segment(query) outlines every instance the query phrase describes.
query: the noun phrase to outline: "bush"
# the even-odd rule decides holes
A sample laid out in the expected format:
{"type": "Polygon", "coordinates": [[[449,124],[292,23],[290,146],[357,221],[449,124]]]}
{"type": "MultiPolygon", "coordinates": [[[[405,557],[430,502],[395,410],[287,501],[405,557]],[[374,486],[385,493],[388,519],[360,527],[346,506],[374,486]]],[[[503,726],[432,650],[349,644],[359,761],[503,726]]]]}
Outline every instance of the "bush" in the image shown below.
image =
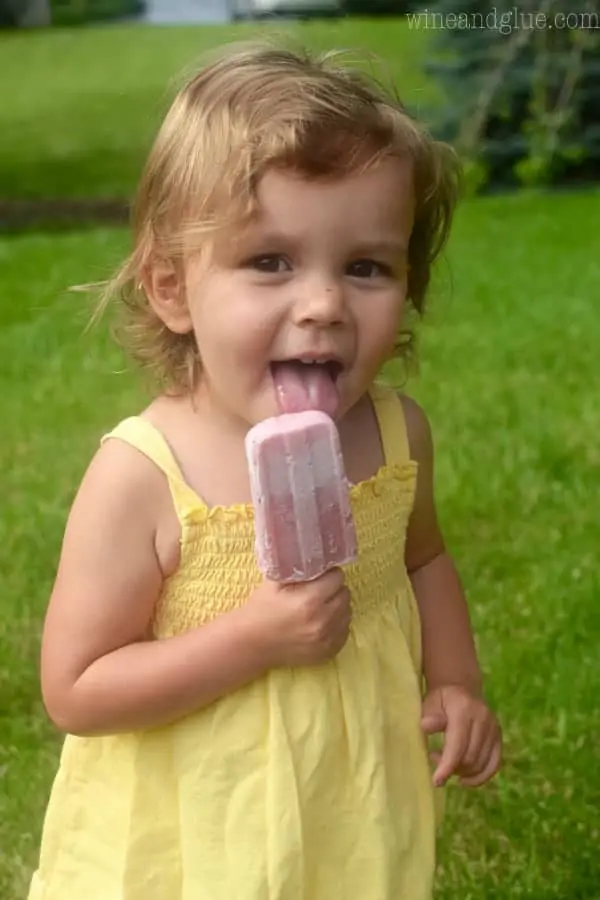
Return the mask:
{"type": "Polygon", "coordinates": [[[52,20],[54,25],[77,25],[89,22],[113,19],[140,14],[144,8],[144,0],[52,0],[52,20]]]}
{"type": "Polygon", "coordinates": [[[7,28],[17,27],[21,25],[31,27],[49,24],[50,9],[47,0],[4,0],[0,0],[0,28],[7,28]]]}
{"type": "MultiPolygon", "coordinates": [[[[63,25],[75,25],[89,22],[137,15],[144,10],[144,0],[51,0],[50,4],[52,24],[63,25]]],[[[0,28],[7,27],[17,27],[21,22],[24,12],[24,5],[23,0],[0,0],[0,28]]]]}
{"type": "Polygon", "coordinates": [[[435,59],[427,68],[439,78],[446,102],[436,129],[438,136],[454,143],[478,185],[562,184],[580,180],[600,180],[600,14],[596,3],[588,4],[588,10],[574,14],[570,0],[539,0],[521,3],[518,8],[506,0],[494,0],[494,4],[472,0],[439,0],[428,7],[428,26],[436,30],[435,59]]]}
{"type": "Polygon", "coordinates": [[[351,15],[375,16],[380,15],[403,15],[410,11],[417,4],[409,0],[345,0],[342,4],[342,10],[344,14],[351,15]]]}
{"type": "Polygon", "coordinates": [[[11,27],[15,25],[15,12],[12,3],[7,0],[0,0],[0,28],[7,27],[11,27]]]}

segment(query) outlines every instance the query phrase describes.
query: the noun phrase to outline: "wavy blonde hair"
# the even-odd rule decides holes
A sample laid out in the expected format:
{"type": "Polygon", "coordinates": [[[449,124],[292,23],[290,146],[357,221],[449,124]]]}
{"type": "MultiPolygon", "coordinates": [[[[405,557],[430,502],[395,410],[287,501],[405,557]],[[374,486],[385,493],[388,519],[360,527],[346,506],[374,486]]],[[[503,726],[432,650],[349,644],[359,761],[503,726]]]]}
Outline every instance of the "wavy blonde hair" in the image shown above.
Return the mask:
{"type": "MultiPolygon", "coordinates": [[[[447,145],[434,141],[406,110],[393,91],[384,89],[375,79],[343,63],[339,53],[317,54],[263,42],[229,46],[218,53],[179,90],[160,128],[141,177],[133,209],[133,251],[104,288],[98,311],[102,311],[111,300],[118,300],[123,315],[120,332],[127,349],[167,387],[179,391],[191,391],[201,369],[194,335],[171,333],[150,305],[140,282],[154,260],[167,258],[179,263],[190,246],[201,248],[219,228],[242,223],[255,209],[257,182],[269,167],[288,168],[309,178],[336,177],[362,170],[386,156],[409,157],[413,165],[416,209],[409,249],[408,299],[414,311],[422,315],[433,264],[446,244],[458,192],[458,168],[455,155],[447,145]]],[[[408,355],[412,342],[411,332],[403,332],[398,341],[398,355],[408,355]]]]}

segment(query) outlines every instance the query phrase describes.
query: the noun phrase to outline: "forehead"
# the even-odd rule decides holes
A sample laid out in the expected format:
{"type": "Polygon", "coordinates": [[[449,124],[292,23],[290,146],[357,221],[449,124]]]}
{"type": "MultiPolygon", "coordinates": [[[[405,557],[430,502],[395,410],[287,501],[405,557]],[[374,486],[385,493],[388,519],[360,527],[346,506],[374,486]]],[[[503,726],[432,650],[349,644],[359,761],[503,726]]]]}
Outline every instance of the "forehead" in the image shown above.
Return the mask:
{"type": "Polygon", "coordinates": [[[251,227],[283,230],[291,234],[300,233],[307,228],[325,229],[332,228],[339,232],[373,229],[411,229],[414,210],[413,167],[409,159],[385,158],[365,171],[334,178],[309,178],[288,170],[271,169],[261,178],[256,191],[257,208],[251,227]]]}

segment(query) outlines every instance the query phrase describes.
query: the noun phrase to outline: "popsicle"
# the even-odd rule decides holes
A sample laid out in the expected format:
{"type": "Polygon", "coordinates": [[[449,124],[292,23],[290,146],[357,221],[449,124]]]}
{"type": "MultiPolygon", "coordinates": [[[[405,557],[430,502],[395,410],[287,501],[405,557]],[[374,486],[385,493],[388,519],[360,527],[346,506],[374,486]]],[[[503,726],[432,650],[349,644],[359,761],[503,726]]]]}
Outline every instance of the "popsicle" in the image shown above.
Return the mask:
{"type": "Polygon", "coordinates": [[[267,579],[284,583],[313,580],[330,568],[354,561],[357,554],[356,534],[337,428],[329,416],[320,410],[307,410],[266,419],[249,430],[246,439],[246,450],[255,515],[255,547],[259,569],[267,579]]]}

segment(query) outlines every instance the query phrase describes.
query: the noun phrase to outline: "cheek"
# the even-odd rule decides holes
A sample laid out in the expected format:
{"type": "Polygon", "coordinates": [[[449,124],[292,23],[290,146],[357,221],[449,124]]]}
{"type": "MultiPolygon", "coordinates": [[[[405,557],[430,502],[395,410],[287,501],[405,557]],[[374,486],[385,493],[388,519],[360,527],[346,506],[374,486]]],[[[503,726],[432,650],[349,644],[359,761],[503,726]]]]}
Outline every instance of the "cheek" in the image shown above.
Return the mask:
{"type": "Polygon", "coordinates": [[[264,359],[270,356],[271,347],[277,331],[277,318],[262,297],[262,303],[242,292],[212,293],[210,302],[201,303],[197,308],[193,323],[201,356],[214,368],[243,369],[251,369],[264,364],[264,359]]]}
{"type": "Polygon", "coordinates": [[[376,349],[384,353],[395,344],[402,322],[404,306],[404,295],[396,293],[392,296],[375,298],[362,313],[361,330],[364,339],[363,343],[369,345],[375,353],[376,349]]]}
{"type": "Polygon", "coordinates": [[[235,336],[232,332],[230,339],[232,350],[236,354],[236,358],[249,369],[263,366],[265,360],[271,357],[271,351],[276,330],[269,321],[255,315],[237,318],[235,326],[235,336]]]}

